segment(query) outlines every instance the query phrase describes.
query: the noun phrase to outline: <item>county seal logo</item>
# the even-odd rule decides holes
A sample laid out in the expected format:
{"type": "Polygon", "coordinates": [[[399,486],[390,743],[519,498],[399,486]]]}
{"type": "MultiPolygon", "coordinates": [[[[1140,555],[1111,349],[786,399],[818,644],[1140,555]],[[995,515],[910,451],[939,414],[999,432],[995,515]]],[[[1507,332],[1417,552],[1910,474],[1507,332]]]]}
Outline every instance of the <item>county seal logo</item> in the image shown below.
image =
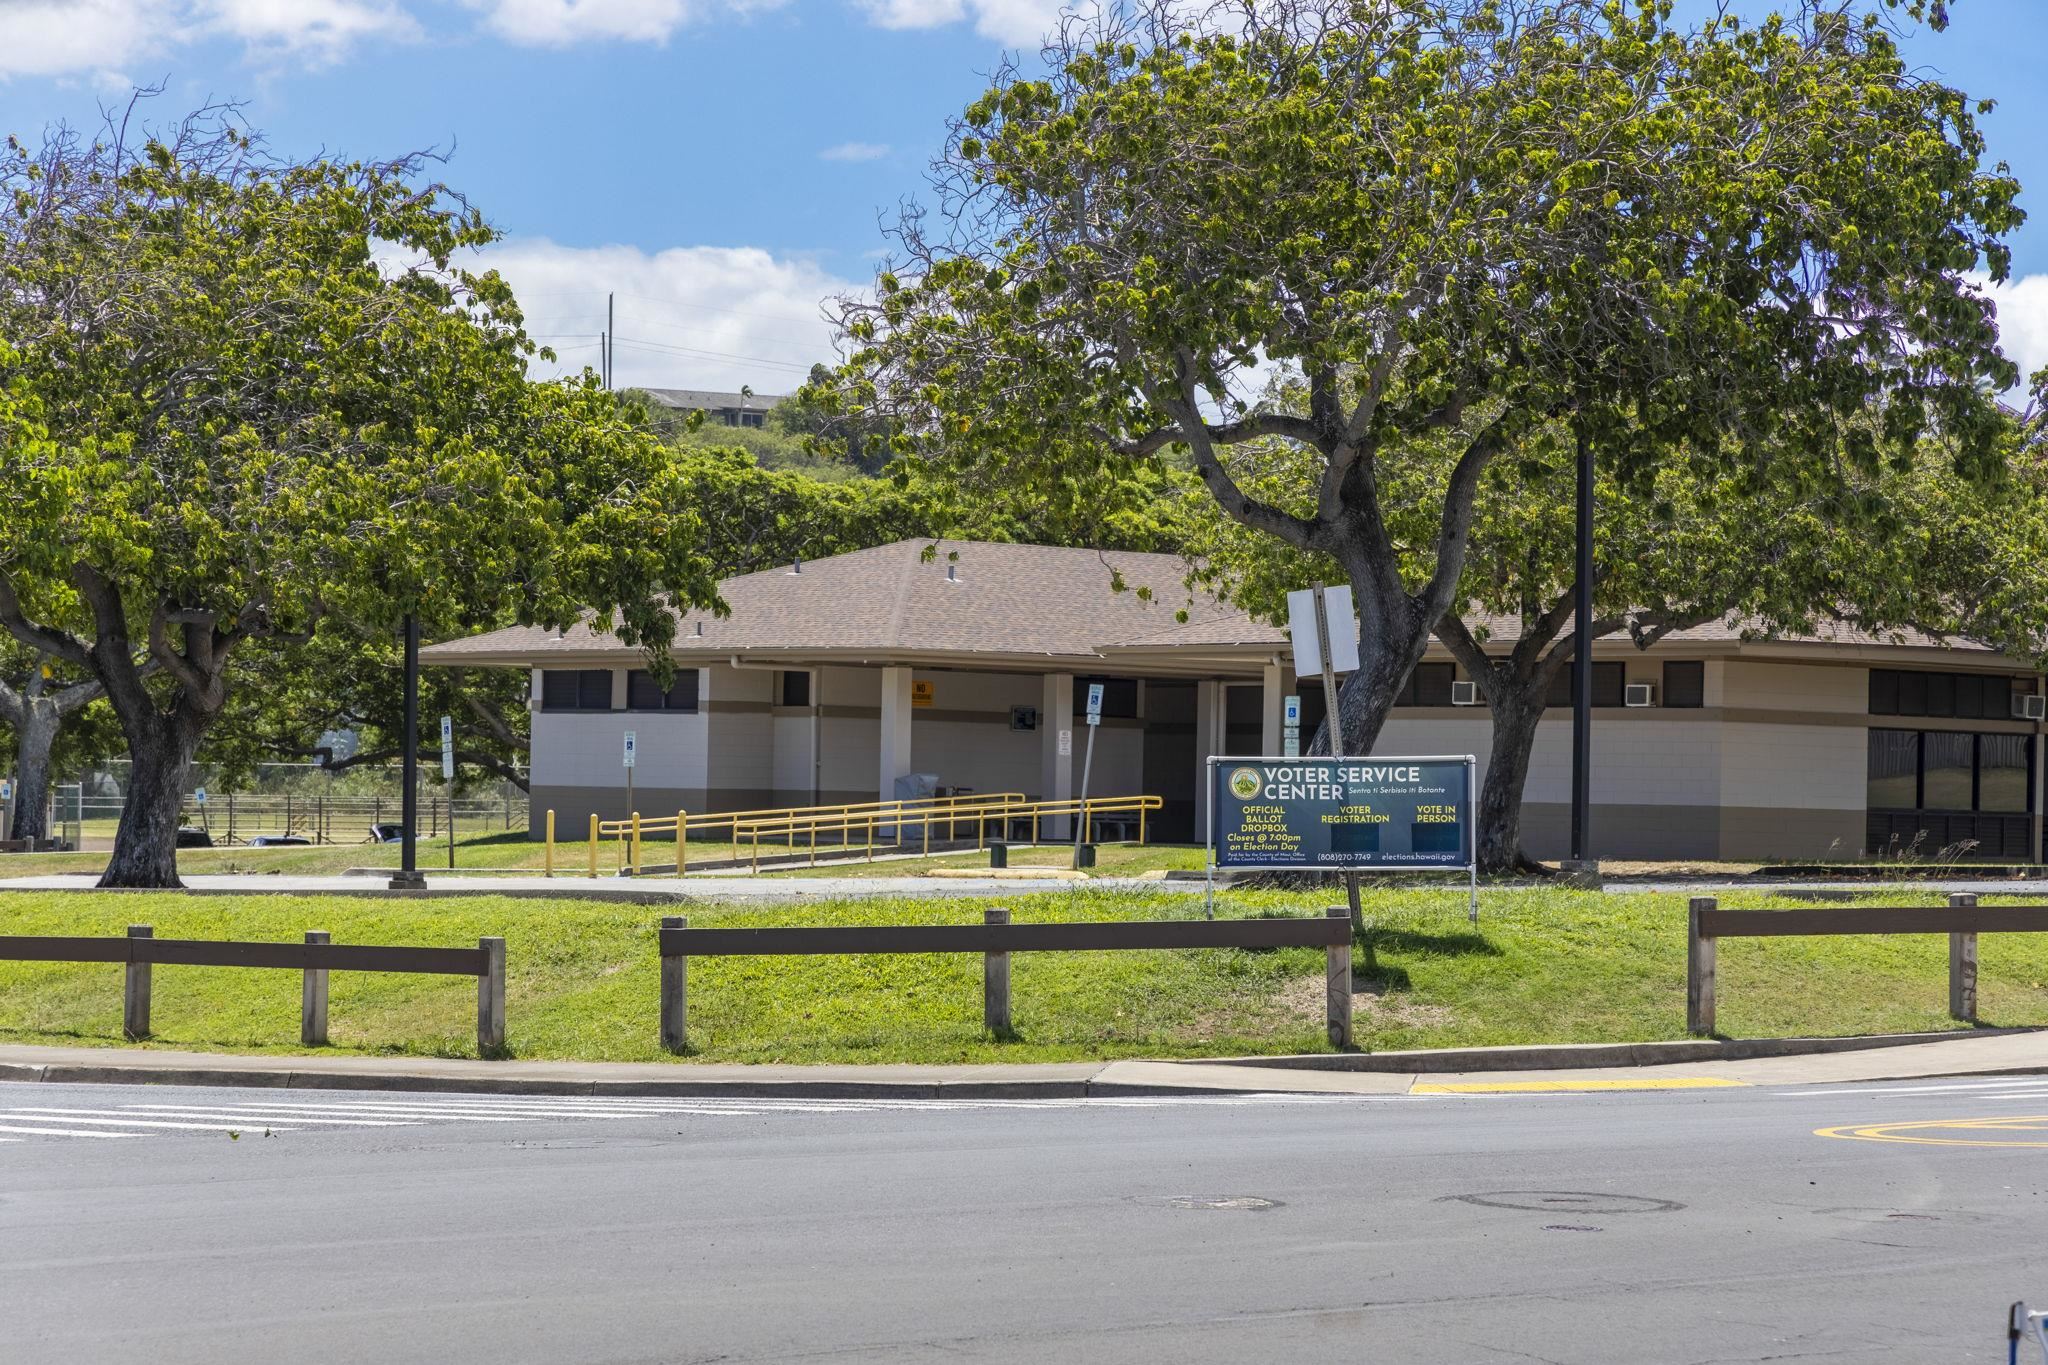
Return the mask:
{"type": "Polygon", "coordinates": [[[1250,800],[1258,796],[1263,784],[1263,777],[1259,770],[1241,766],[1231,772],[1228,779],[1228,787],[1232,794],[1240,800],[1250,800]]]}

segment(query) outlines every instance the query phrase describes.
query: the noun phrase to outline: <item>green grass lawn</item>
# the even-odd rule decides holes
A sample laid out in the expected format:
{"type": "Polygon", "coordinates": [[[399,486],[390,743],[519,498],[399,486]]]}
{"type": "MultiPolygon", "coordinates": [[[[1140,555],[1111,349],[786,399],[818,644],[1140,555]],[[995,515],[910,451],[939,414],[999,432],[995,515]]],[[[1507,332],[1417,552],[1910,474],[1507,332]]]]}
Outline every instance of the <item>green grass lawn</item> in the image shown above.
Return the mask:
{"type": "MultiPolygon", "coordinates": [[[[345,844],[264,848],[241,847],[179,850],[178,861],[181,873],[273,872],[300,875],[337,874],[354,867],[398,867],[402,855],[398,844],[349,843],[345,844]]],[[[455,865],[460,869],[539,873],[546,864],[546,847],[521,831],[457,834],[455,865]]],[[[99,872],[106,866],[108,851],[90,849],[78,852],[0,855],[0,878],[99,872]]],[[[558,841],[555,850],[556,875],[582,875],[588,864],[588,842],[566,844],[558,841]]],[[[448,867],[448,841],[445,837],[417,841],[417,862],[425,870],[448,867]]],[[[623,862],[622,841],[607,839],[599,842],[598,875],[612,877],[623,862]]],[[[732,856],[736,850],[724,842],[691,840],[689,854],[692,861],[732,856]]],[[[643,840],[642,863],[674,863],[673,838],[665,841],[643,840]]]]}
{"type": "MultiPolygon", "coordinates": [[[[980,1027],[980,962],[967,955],[702,959],[691,966],[691,1036],[703,1061],[1019,1061],[1304,1051],[1322,1048],[1322,956],[1317,950],[1018,954],[1012,961],[1016,1041],[995,1042],[980,1027]]],[[[1360,1042],[1370,1048],[1669,1039],[1683,1035],[1685,899],[1679,895],[1608,896],[1550,889],[1485,892],[1481,926],[1468,925],[1461,892],[1380,889],[1367,895],[1380,971],[1361,982],[1355,1008],[1360,1042]]],[[[410,903],[312,897],[223,897],[0,892],[0,933],[118,935],[129,922],[152,922],[159,937],[289,939],[322,927],[341,942],[468,945],[485,933],[508,939],[508,1028],[515,1056],[656,1060],[657,913],[644,907],[488,898],[410,903]]],[[[1726,940],[1720,947],[1720,1023],[1730,1036],[1873,1033],[1947,1028],[1944,938],[1726,940]]],[[[163,1047],[296,1052],[299,980],[289,972],[156,967],[153,1020],[163,1047]]],[[[464,979],[336,973],[332,985],[331,1034],[338,1051],[472,1056],[475,989],[464,979]]],[[[118,1043],[121,969],[107,966],[0,963],[0,1042],[118,1043]]],[[[1989,1025],[2048,1025],[2048,939],[1986,934],[1981,941],[1982,1020],[1989,1025]]],[[[974,922],[986,902],[879,899],[788,907],[690,909],[694,925],[974,922]]],[[[1017,919],[1196,916],[1198,899],[1083,889],[1011,899],[1017,919]]],[[[1316,913],[1323,897],[1238,891],[1220,898],[1221,914],[1316,913]]],[[[1787,904],[1750,896],[1730,904],[1787,904]]]]}

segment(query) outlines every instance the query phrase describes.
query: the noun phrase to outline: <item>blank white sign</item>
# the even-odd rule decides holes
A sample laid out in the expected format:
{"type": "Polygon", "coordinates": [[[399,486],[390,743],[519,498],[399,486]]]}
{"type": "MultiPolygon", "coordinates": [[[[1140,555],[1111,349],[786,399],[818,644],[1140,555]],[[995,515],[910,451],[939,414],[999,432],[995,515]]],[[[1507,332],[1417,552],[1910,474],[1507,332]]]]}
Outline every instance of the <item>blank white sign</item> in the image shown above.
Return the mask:
{"type": "MultiPolygon", "coordinates": [[[[1359,665],[1357,621],[1350,586],[1325,589],[1326,613],[1330,629],[1329,648],[1334,672],[1341,675],[1357,671],[1359,665]]],[[[1288,593],[1289,630],[1295,654],[1294,671],[1299,677],[1321,677],[1322,668],[1312,589],[1303,589],[1288,593]]]]}

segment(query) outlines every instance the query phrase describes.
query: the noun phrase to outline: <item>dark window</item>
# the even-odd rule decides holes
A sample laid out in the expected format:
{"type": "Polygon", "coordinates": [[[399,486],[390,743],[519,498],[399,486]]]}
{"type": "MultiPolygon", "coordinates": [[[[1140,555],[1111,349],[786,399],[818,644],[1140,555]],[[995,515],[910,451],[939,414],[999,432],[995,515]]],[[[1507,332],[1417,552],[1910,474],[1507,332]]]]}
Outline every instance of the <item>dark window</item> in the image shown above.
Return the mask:
{"type": "MultiPolygon", "coordinates": [[[[1624,704],[1625,668],[1621,662],[1596,662],[1592,666],[1592,705],[1596,707],[1620,707],[1624,704]]],[[[1546,707],[1568,709],[1573,705],[1572,692],[1574,665],[1568,661],[1553,678],[1546,696],[1546,707]]]]}
{"type": "Polygon", "coordinates": [[[786,707],[807,707],[811,704],[810,695],[810,673],[804,670],[784,670],[780,676],[780,704],[786,707]]]}
{"type": "Polygon", "coordinates": [[[1930,810],[1967,811],[1974,809],[1973,777],[1974,737],[1968,733],[1930,732],[1922,734],[1921,808],[1930,810]]]}
{"type": "Polygon", "coordinates": [[[694,712],[698,710],[699,696],[699,672],[693,668],[678,669],[670,687],[664,692],[653,674],[645,670],[632,670],[628,677],[628,709],[636,711],[665,711],[694,712]]]}
{"type": "Polygon", "coordinates": [[[592,670],[547,670],[543,672],[542,709],[548,711],[611,710],[613,674],[609,669],[592,670]]]}
{"type": "Polygon", "coordinates": [[[1448,663],[1421,663],[1416,666],[1397,704],[1420,706],[1451,706],[1451,690],[1455,675],[1455,666],[1448,663]]]}
{"type": "Polygon", "coordinates": [[[2013,679],[2009,677],[1985,677],[1985,720],[2009,720],[2013,711],[2013,679]]]}
{"type": "Polygon", "coordinates": [[[1985,718],[1985,684],[1988,680],[1981,675],[1960,674],[1953,677],[1953,715],[1964,718],[1985,718]]]}
{"type": "Polygon", "coordinates": [[[1870,811],[1919,811],[1964,813],[2025,814],[2031,810],[2032,739],[2028,736],[1871,729],[1868,741],[1867,805],[1870,811]]]}
{"type": "Polygon", "coordinates": [[[1907,672],[1899,675],[1898,715],[1926,715],[1928,703],[1927,673],[1907,672]]]}
{"type": "Polygon", "coordinates": [[[1873,729],[1869,731],[1868,746],[1867,807],[1873,810],[1905,810],[1918,808],[1919,732],[1873,729]]]}
{"type": "Polygon", "coordinates": [[[1137,714],[1137,682],[1133,679],[1104,678],[1099,677],[1076,677],[1074,685],[1073,704],[1074,714],[1078,723],[1084,724],[1089,684],[1100,683],[1104,685],[1102,716],[1110,718],[1135,718],[1137,714]]]}
{"type": "Polygon", "coordinates": [[[1870,672],[1870,714],[1949,717],[1968,719],[2007,719],[2010,715],[2013,678],[1996,675],[1875,669],[1870,672]]]}
{"type": "Polygon", "coordinates": [[[1704,661],[1668,661],[1663,664],[1662,680],[1663,706],[1671,708],[1699,708],[1704,706],[1704,661]]]}
{"type": "Polygon", "coordinates": [[[1989,812],[2024,813],[2030,810],[2031,762],[2031,738],[2020,735],[1979,735],[1978,810],[1989,812]]]}
{"type": "Polygon", "coordinates": [[[1926,675],[1926,714],[1935,717],[1952,717],[1958,714],[1956,708],[1956,675],[1941,673],[1926,675]]]}

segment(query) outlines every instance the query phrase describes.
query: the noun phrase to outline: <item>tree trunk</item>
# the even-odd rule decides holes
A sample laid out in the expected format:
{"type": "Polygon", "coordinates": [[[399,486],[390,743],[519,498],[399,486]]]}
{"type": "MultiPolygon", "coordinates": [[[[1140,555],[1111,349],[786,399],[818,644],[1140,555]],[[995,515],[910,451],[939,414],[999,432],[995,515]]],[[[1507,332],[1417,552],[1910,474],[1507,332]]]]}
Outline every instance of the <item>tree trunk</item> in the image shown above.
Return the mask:
{"type": "Polygon", "coordinates": [[[176,837],[184,793],[201,730],[181,709],[170,714],[155,713],[128,727],[132,773],[110,860],[98,886],[105,888],[181,889],[176,863],[176,837]]]}
{"type": "Polygon", "coordinates": [[[25,697],[21,721],[16,725],[17,749],[14,771],[15,793],[14,815],[9,832],[9,838],[42,840],[49,837],[48,813],[51,755],[61,722],[57,706],[46,697],[25,697]]]}
{"type": "MultiPolygon", "coordinates": [[[[1384,611],[1359,610],[1359,669],[1344,679],[1338,693],[1338,710],[1343,726],[1344,753],[1351,757],[1371,754],[1392,707],[1426,651],[1431,633],[1425,628],[1410,628],[1407,618],[1412,615],[1412,604],[1404,597],[1384,611]]],[[[1327,716],[1324,725],[1317,730],[1305,752],[1324,756],[1331,752],[1327,716]]],[[[1353,582],[1354,600],[1363,600],[1364,586],[1353,582]]]]}
{"type": "Polygon", "coordinates": [[[1492,731],[1489,760],[1478,803],[1478,855],[1480,872],[1487,874],[1510,874],[1531,870],[1538,865],[1523,852],[1521,825],[1523,794],[1538,727],[1543,713],[1545,684],[1526,688],[1496,687],[1488,697],[1492,731]]]}

